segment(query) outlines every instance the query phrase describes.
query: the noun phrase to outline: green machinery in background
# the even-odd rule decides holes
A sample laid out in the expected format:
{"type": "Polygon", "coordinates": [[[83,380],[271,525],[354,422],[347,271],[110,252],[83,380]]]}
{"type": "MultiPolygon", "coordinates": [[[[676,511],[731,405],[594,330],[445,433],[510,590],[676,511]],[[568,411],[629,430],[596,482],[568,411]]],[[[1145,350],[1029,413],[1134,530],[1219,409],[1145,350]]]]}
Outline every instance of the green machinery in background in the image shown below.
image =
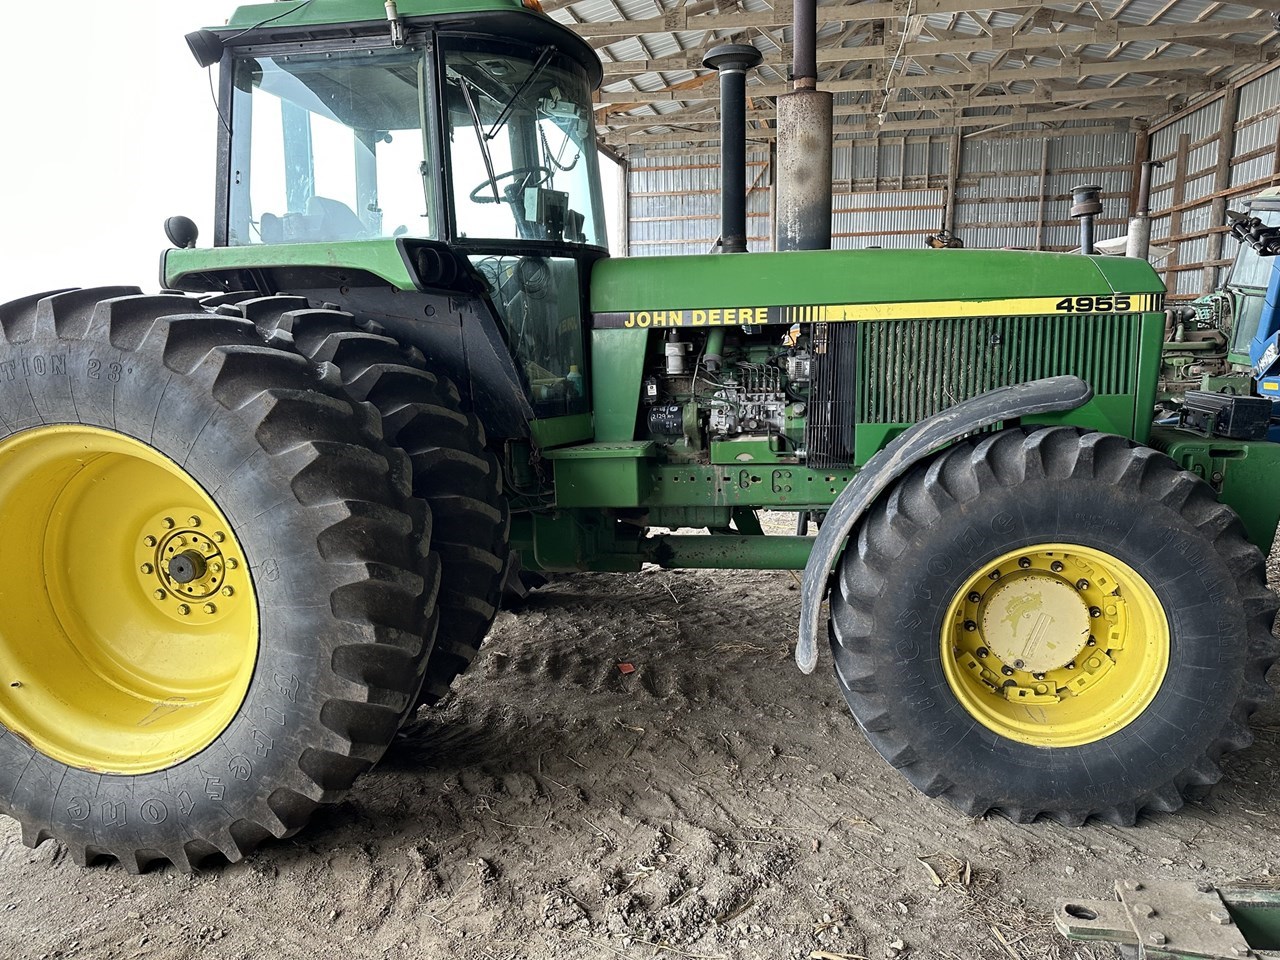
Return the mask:
{"type": "Polygon", "coordinates": [[[1145,261],[973,250],[794,252],[611,260],[607,254],[591,95],[602,74],[597,56],[568,29],[516,0],[290,0],[240,8],[225,25],[187,38],[200,64],[217,69],[219,145],[213,244],[202,248],[188,219],[170,219],[159,296],[127,288],[55,291],[0,305],[0,809],[20,820],[27,844],[59,838],[82,864],[109,854],[136,871],[159,859],[187,869],[210,854],[237,860],[262,839],[290,835],[376,761],[417,705],[437,701],[475,654],[513,572],[695,567],[805,569],[797,663],[813,671],[824,601],[837,682],[867,738],[920,789],[974,815],[1131,823],[1142,809],[1171,810],[1218,780],[1220,754],[1249,744],[1248,717],[1271,694],[1263,676],[1276,654],[1263,562],[1280,514],[1274,483],[1280,446],[1259,440],[1257,398],[1231,398],[1201,432],[1153,423],[1166,331],[1163,286],[1145,261]],[[796,535],[764,535],[759,510],[793,512],[796,535]]]}
{"type": "MultiPolygon", "coordinates": [[[[1250,342],[1258,328],[1273,263],[1246,242],[1241,242],[1234,262],[1222,287],[1186,305],[1170,310],[1161,380],[1161,397],[1175,401],[1187,388],[1246,395],[1253,393],[1250,372],[1250,342]]],[[[1267,188],[1243,203],[1243,212],[1231,214],[1236,224],[1252,216],[1267,227],[1280,227],[1280,188],[1267,188]]]]}

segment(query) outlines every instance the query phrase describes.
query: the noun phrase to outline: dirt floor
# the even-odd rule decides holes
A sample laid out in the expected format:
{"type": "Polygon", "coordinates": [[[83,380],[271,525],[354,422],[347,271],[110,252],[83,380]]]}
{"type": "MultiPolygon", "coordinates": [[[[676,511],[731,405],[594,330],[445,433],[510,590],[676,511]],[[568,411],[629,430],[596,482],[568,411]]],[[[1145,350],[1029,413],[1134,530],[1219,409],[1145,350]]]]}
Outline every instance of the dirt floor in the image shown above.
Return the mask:
{"type": "Polygon", "coordinates": [[[246,862],[187,877],[168,869],[133,878],[116,865],[81,870],[52,842],[28,851],[11,821],[0,822],[0,960],[71,958],[458,958],[462,960],[850,958],[1021,958],[1112,958],[1114,948],[1071,944],[1053,930],[1049,916],[1059,898],[1110,897],[1115,878],[1262,879],[1280,876],[1280,709],[1255,717],[1256,745],[1227,761],[1225,781],[1207,802],[1143,819],[1136,829],[963,819],[947,806],[916,794],[859,735],[823,663],[814,677],[801,676],[790,659],[799,587],[791,573],[647,572],[565,577],[540,590],[520,613],[502,613],[479,661],[440,709],[424,713],[346,802],[323,812],[301,836],[263,848],[246,862]]]}

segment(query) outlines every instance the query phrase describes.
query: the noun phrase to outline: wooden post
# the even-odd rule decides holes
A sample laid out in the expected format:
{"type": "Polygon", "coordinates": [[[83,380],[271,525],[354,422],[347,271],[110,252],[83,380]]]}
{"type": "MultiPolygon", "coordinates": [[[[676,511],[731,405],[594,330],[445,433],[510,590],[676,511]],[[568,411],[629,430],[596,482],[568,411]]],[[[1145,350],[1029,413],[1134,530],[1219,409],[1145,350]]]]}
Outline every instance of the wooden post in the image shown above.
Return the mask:
{"type": "Polygon", "coordinates": [[[630,183],[631,167],[629,161],[624,158],[620,164],[620,188],[618,192],[618,200],[620,223],[619,235],[621,248],[615,255],[625,257],[629,255],[630,235],[630,183]]]}
{"type": "Polygon", "coordinates": [[[1047,197],[1047,179],[1049,155],[1049,139],[1046,135],[1042,142],[1042,153],[1039,180],[1039,198],[1037,220],[1036,249],[1042,252],[1045,248],[1045,220],[1047,197]]]}
{"type": "MultiPolygon", "coordinates": [[[[1170,224],[1170,238],[1180,237],[1182,229],[1183,212],[1180,205],[1185,201],[1187,172],[1190,148],[1190,134],[1179,134],[1174,162],[1175,166],[1172,188],[1170,224]]],[[[1171,294],[1176,292],[1177,282],[1177,272],[1167,268],[1179,266],[1181,239],[1172,242],[1172,253],[1166,262],[1165,283],[1171,294]]]]}
{"type": "Polygon", "coordinates": [[[957,186],[962,167],[962,160],[963,140],[958,130],[951,143],[951,152],[946,190],[946,202],[943,227],[954,235],[956,231],[955,219],[957,186]]]}
{"type": "Polygon", "coordinates": [[[1144,128],[1138,131],[1136,139],[1129,197],[1129,217],[1132,218],[1137,213],[1142,169],[1142,164],[1150,158],[1150,134],[1148,129],[1144,128]]]}
{"type": "Polygon", "coordinates": [[[1226,194],[1230,185],[1231,162],[1235,151],[1235,125],[1237,118],[1239,102],[1239,87],[1233,84],[1225,90],[1221,103],[1221,116],[1218,140],[1218,151],[1213,188],[1215,195],[1211,205],[1211,228],[1215,230],[1209,237],[1206,264],[1202,272],[1201,294],[1211,293],[1217,285],[1219,269],[1214,262],[1221,259],[1224,242],[1224,233],[1218,229],[1225,226],[1228,203],[1226,194]]]}

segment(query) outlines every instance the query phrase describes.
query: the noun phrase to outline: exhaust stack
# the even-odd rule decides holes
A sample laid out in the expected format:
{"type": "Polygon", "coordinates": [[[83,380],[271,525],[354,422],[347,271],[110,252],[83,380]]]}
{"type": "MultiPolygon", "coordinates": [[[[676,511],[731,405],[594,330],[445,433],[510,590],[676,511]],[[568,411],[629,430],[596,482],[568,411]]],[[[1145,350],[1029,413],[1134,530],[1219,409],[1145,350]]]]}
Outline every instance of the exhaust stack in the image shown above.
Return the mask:
{"type": "Polygon", "coordinates": [[[829,249],[831,245],[833,95],[829,92],[817,90],[816,35],[816,0],[793,0],[793,92],[777,97],[777,156],[779,173],[776,184],[777,207],[775,231],[775,249],[780,251],[829,249]]]}
{"type": "Polygon", "coordinates": [[[1164,167],[1163,161],[1148,160],[1141,163],[1141,174],[1136,213],[1130,220],[1126,248],[1126,256],[1147,260],[1149,255],[1151,234],[1150,200],[1152,169],[1164,167]]]}
{"type": "Polygon", "coordinates": [[[746,198],[745,94],[747,72],[762,62],[762,56],[755,46],[742,44],[721,44],[709,50],[703,60],[704,66],[719,71],[720,93],[722,178],[721,191],[721,253],[741,253],[747,251],[746,198]]]}

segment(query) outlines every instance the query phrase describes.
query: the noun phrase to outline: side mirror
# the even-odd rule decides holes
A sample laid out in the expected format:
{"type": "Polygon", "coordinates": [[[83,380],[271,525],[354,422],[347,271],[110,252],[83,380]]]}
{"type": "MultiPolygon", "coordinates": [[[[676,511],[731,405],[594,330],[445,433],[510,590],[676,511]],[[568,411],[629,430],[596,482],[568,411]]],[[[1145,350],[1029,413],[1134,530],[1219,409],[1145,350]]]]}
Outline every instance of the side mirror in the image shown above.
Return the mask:
{"type": "Polygon", "coordinates": [[[218,62],[222,58],[223,46],[221,38],[210,30],[201,30],[186,35],[185,39],[194,57],[199,65],[206,68],[218,62]]]}
{"type": "Polygon", "coordinates": [[[164,231],[167,238],[174,247],[181,248],[194,248],[198,237],[198,227],[190,218],[183,216],[175,216],[167,219],[164,224],[164,231]]]}

